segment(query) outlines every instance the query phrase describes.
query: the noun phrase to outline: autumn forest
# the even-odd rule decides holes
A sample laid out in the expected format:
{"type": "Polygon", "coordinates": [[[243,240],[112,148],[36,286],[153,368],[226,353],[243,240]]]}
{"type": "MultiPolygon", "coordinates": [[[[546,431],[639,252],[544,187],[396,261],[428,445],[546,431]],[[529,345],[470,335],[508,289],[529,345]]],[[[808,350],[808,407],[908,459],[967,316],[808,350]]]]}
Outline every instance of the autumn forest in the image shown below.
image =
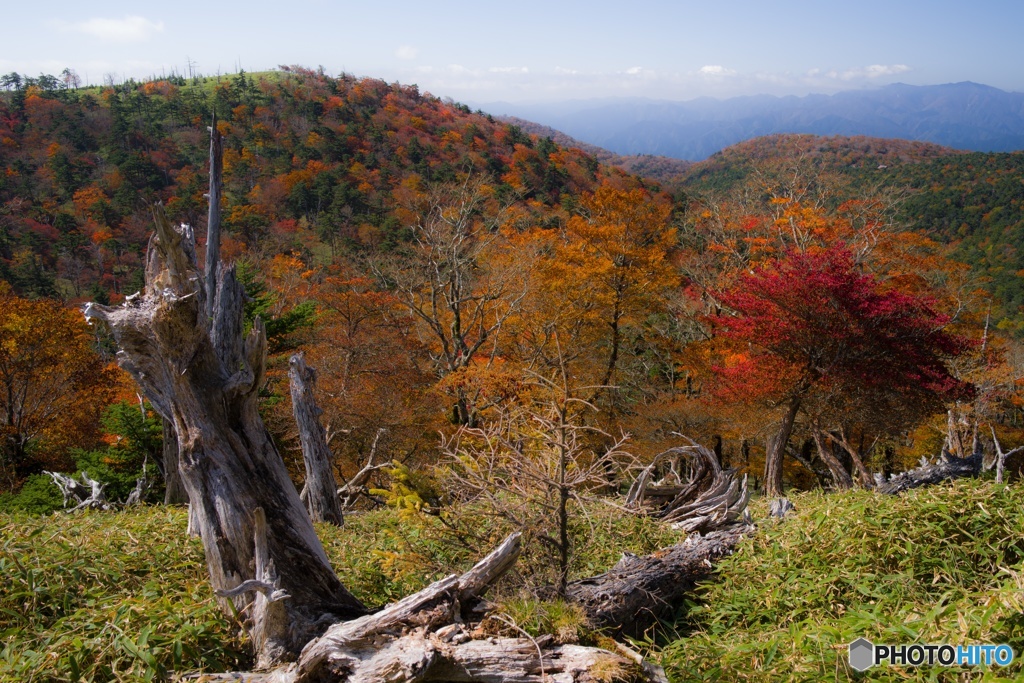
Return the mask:
{"type": "Polygon", "coordinates": [[[1000,455],[1024,444],[1024,306],[1020,249],[1024,195],[1020,154],[965,154],[933,145],[892,140],[775,136],[744,143],[668,175],[655,158],[623,169],[580,149],[408,86],[284,66],[280,71],[213,78],[172,78],[83,89],[57,77],[3,76],[0,109],[0,508],[44,513],[67,506],[50,473],[86,474],[103,485],[107,501],[187,502],[178,479],[174,429],[117,360],[121,342],[98,311],[131,310],[143,289],[178,287],[174,269],[148,254],[156,219],[191,226],[198,264],[206,253],[212,124],[223,146],[220,258],[244,292],[242,335],[267,337],[265,373],[253,391],[260,416],[297,489],[312,488],[294,369],[306,366],[329,459],[346,511],[386,508],[438,517],[462,543],[475,537],[449,510],[473,499],[516,528],[533,529],[555,559],[547,579],[561,598],[572,593],[568,509],[593,494],[625,493],[679,447],[701,449],[682,474],[735,505],[740,491],[775,499],[790,491],[873,489],[943,453],[963,460],[977,453],[1011,479],[1020,476],[1021,460],[1000,455]],[[511,472],[508,460],[554,450],[557,460],[503,479],[496,493],[482,472],[511,472]],[[531,504],[564,521],[542,533],[531,504]]]}

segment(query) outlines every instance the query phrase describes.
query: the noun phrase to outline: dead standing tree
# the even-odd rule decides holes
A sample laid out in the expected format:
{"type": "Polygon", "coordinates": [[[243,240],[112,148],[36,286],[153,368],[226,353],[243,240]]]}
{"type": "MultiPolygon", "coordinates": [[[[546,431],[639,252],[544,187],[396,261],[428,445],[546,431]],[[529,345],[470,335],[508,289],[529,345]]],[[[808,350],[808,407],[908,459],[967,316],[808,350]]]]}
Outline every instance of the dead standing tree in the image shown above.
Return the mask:
{"type": "Polygon", "coordinates": [[[85,315],[107,322],[118,346],[118,362],[131,373],[159,413],[172,419],[178,437],[181,479],[191,501],[193,520],[203,540],[209,572],[215,590],[229,591],[254,578],[256,525],[253,512],[262,508],[266,519],[266,545],[268,556],[279,572],[275,589],[288,594],[290,599],[269,604],[265,598],[255,602],[250,592],[235,596],[235,607],[252,609],[281,612],[272,628],[258,629],[263,641],[256,643],[261,663],[270,664],[295,653],[322,630],[325,616],[341,619],[363,615],[366,609],[342,585],[336,577],[279,454],[257,411],[257,394],[264,377],[267,337],[259,320],[244,339],[242,312],[244,294],[232,267],[219,270],[212,318],[207,312],[207,291],[196,265],[193,238],[190,228],[174,229],[159,206],[154,210],[157,232],[150,242],[144,295],[115,308],[89,304],[85,315]]]}
{"type": "Polygon", "coordinates": [[[306,364],[302,353],[290,357],[289,376],[294,415],[298,428],[306,475],[305,482],[301,496],[313,521],[330,523],[343,527],[343,514],[337,486],[331,468],[332,457],[320,418],[322,411],[318,406],[313,395],[316,379],[316,372],[306,364]]]}

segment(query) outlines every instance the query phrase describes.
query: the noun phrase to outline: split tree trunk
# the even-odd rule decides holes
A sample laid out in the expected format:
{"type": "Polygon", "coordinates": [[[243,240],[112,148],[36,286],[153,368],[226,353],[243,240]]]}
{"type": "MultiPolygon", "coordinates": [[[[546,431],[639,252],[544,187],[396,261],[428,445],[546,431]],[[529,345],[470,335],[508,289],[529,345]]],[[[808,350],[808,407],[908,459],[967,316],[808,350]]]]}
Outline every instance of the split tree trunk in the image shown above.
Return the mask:
{"type": "MultiPolygon", "coordinates": [[[[150,241],[145,294],[117,308],[89,304],[85,315],[107,321],[119,348],[118,362],[131,373],[159,413],[172,418],[179,442],[180,472],[204,546],[213,588],[227,591],[254,577],[254,511],[261,507],[266,513],[268,555],[280,574],[281,589],[291,597],[281,605],[287,615],[281,628],[267,632],[265,641],[257,644],[261,662],[268,664],[293,658],[309,640],[319,634],[328,623],[361,615],[367,611],[337,579],[305,510],[257,410],[257,393],[265,375],[266,335],[259,319],[243,341],[243,292],[232,267],[219,270],[212,318],[207,312],[208,295],[197,267],[191,228],[174,229],[159,206],[155,210],[157,233],[150,241]]],[[[235,607],[241,610],[252,602],[251,593],[237,597],[235,607]]]]}
{"type": "Polygon", "coordinates": [[[343,527],[343,513],[331,465],[332,457],[320,419],[322,413],[313,394],[317,376],[314,369],[306,365],[302,353],[290,357],[289,377],[294,416],[297,423],[305,467],[304,502],[313,522],[326,522],[343,527]]]}
{"type": "Polygon", "coordinates": [[[814,429],[813,434],[813,438],[820,458],[827,466],[832,476],[834,486],[840,490],[847,490],[853,488],[853,479],[843,466],[832,450],[831,445],[826,442],[827,436],[819,429],[814,429]]]}

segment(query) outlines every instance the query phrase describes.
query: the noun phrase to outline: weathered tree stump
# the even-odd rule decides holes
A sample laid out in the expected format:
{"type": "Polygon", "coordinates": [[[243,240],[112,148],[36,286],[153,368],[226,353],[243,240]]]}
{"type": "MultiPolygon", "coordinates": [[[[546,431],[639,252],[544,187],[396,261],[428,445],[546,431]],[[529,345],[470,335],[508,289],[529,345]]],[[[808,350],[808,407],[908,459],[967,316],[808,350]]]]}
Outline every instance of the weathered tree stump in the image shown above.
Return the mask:
{"type": "MultiPolygon", "coordinates": [[[[256,397],[264,376],[266,337],[259,319],[243,340],[243,293],[232,268],[220,269],[212,317],[207,314],[207,293],[196,264],[191,228],[174,229],[159,206],[155,210],[157,233],[150,242],[144,295],[115,308],[90,304],[85,315],[107,322],[118,346],[118,362],[131,373],[159,413],[172,419],[179,443],[180,473],[192,507],[193,520],[203,540],[213,588],[227,591],[254,577],[254,510],[261,508],[266,512],[268,555],[278,568],[282,589],[292,597],[284,603],[287,627],[270,633],[261,648],[260,663],[268,664],[289,659],[331,622],[365,614],[365,608],[338,581],[282,461],[257,411],[256,397]]],[[[235,599],[238,609],[249,606],[253,598],[246,594],[235,599]]]]}
{"type": "Polygon", "coordinates": [[[643,469],[627,493],[626,506],[639,512],[649,511],[675,528],[691,532],[706,532],[740,520],[749,500],[746,478],[738,479],[734,469],[723,470],[716,455],[710,450],[691,441],[691,445],[672,448],[656,456],[650,465],[643,469]],[[668,467],[668,473],[662,481],[653,481],[654,474],[662,467],[668,467]],[[689,464],[689,475],[685,482],[681,481],[684,460],[689,464]]]}

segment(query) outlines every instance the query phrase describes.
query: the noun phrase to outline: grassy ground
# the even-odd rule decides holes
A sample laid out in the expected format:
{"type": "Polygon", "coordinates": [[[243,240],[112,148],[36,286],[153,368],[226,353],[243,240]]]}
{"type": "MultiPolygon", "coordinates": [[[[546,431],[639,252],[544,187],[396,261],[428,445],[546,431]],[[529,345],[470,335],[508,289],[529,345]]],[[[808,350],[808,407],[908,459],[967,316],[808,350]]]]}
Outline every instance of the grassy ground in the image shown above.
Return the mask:
{"type": "Polygon", "coordinates": [[[674,626],[681,636],[664,645],[658,656],[674,680],[809,681],[884,680],[1022,680],[1019,658],[1007,669],[920,667],[880,667],[859,675],[847,667],[847,645],[861,635],[876,643],[1010,643],[1018,658],[1024,654],[1024,575],[1024,489],[976,481],[964,482],[914,491],[897,498],[854,492],[840,495],[802,494],[791,497],[797,507],[796,515],[781,524],[761,523],[761,532],[720,564],[719,579],[706,585],[697,604],[691,605],[674,626]]]}
{"type": "MultiPolygon", "coordinates": [[[[1024,645],[1024,577],[1024,489],[995,486],[987,482],[965,482],[891,498],[862,493],[794,495],[797,514],[783,523],[762,522],[760,532],[721,564],[720,573],[649,645],[674,680],[1015,680],[1023,674],[1018,662],[1007,669],[880,668],[856,675],[846,665],[846,644],[862,635],[878,643],[947,642],[1009,642],[1020,657],[1024,645]]],[[[172,671],[240,669],[250,666],[245,640],[218,610],[207,585],[199,541],[185,537],[186,518],[183,510],[154,507],[129,512],[39,516],[0,513],[0,681],[159,681],[172,671]]],[[[346,529],[319,528],[330,558],[347,586],[368,604],[379,605],[416,590],[437,577],[466,568],[481,552],[473,548],[498,541],[505,530],[474,524],[479,536],[462,546],[434,519],[383,511],[348,518],[346,529]]],[[[640,554],[673,541],[673,535],[649,522],[607,511],[578,524],[575,576],[595,573],[615,562],[624,549],[640,554]]],[[[528,551],[519,569],[497,593],[505,616],[530,632],[579,633],[578,615],[564,606],[523,598],[522,585],[545,575],[543,556],[528,551]]]]}

